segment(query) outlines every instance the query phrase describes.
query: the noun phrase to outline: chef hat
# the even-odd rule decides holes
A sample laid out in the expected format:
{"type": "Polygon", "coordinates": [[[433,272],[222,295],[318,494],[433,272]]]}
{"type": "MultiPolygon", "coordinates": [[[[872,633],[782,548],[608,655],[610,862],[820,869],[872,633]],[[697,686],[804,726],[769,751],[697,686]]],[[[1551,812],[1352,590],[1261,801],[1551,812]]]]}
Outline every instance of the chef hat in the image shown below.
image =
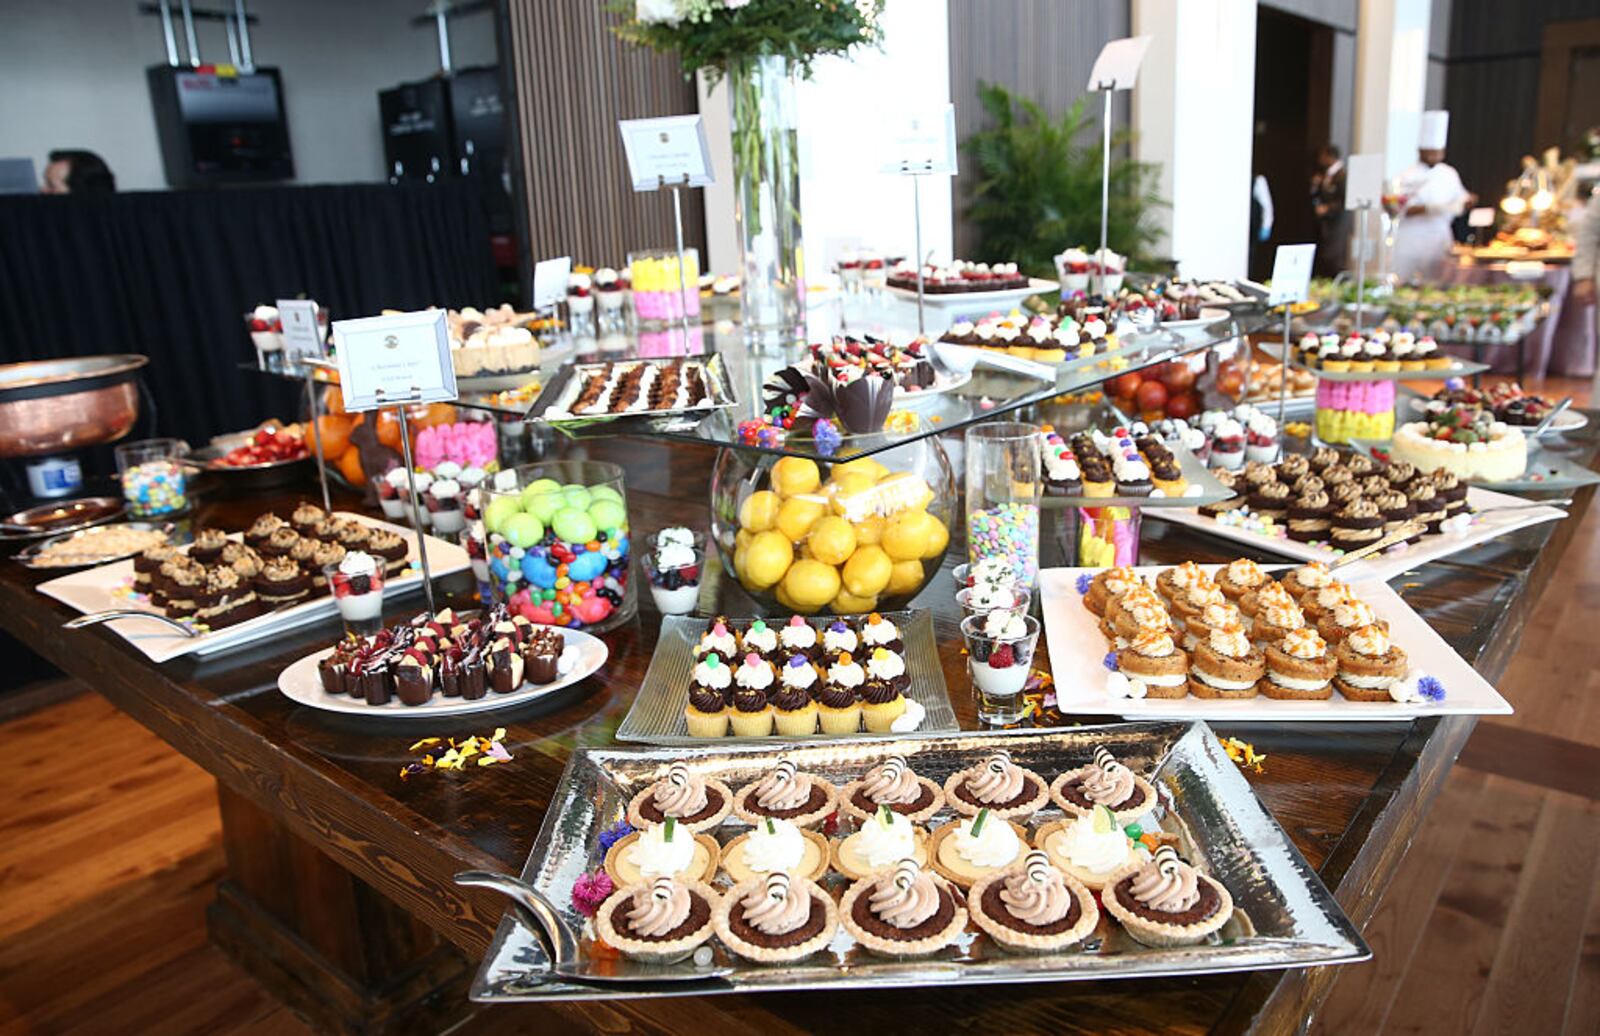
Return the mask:
{"type": "Polygon", "coordinates": [[[1433,110],[1422,113],[1419,129],[1418,145],[1419,149],[1445,149],[1449,123],[1449,112],[1444,110],[1433,110]]]}

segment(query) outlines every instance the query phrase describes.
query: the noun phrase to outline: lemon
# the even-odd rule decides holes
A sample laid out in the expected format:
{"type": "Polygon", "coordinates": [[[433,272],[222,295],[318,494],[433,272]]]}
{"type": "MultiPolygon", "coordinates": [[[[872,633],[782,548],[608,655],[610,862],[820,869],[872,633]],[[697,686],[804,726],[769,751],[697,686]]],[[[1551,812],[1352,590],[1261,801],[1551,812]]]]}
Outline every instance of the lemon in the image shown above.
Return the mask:
{"type": "Polygon", "coordinates": [[[836,468],[831,483],[835,496],[849,496],[869,490],[876,484],[876,478],[871,472],[860,470],[846,471],[840,474],[836,468]]]}
{"type": "Polygon", "coordinates": [[[792,542],[797,543],[805,538],[813,525],[826,511],[825,503],[819,498],[812,496],[791,497],[783,502],[776,517],[776,528],[792,542]]]}
{"type": "Polygon", "coordinates": [[[869,476],[873,484],[889,474],[889,469],[872,457],[863,457],[834,465],[831,471],[831,476],[836,479],[845,474],[863,473],[869,476]]]}
{"type": "Polygon", "coordinates": [[[863,598],[876,597],[886,588],[892,575],[893,561],[883,548],[876,546],[863,546],[858,548],[845,564],[843,570],[843,581],[846,588],[852,595],[863,598]]]}
{"type": "Polygon", "coordinates": [[[919,560],[895,561],[885,593],[892,595],[901,595],[913,593],[922,587],[925,577],[924,564],[919,560]]]}
{"type": "Polygon", "coordinates": [[[886,522],[885,518],[879,515],[872,515],[854,524],[854,528],[857,545],[876,545],[881,543],[883,530],[886,522]]]}
{"type": "Polygon", "coordinates": [[[816,492],[821,483],[820,471],[814,460],[798,457],[784,457],[776,462],[771,471],[770,478],[772,488],[785,497],[816,492]]]}
{"type": "Polygon", "coordinates": [[[741,527],[752,532],[761,532],[772,528],[777,517],[781,503],[779,496],[770,490],[762,490],[754,493],[743,501],[739,509],[739,523],[741,527]]]}
{"type": "Polygon", "coordinates": [[[877,605],[877,597],[859,597],[852,594],[847,590],[842,589],[830,604],[831,610],[838,614],[861,614],[874,610],[877,605]]]}
{"type": "Polygon", "coordinates": [[[809,548],[810,556],[822,562],[835,566],[844,564],[856,549],[856,532],[851,523],[840,517],[829,515],[821,518],[813,525],[806,543],[809,548]]]}
{"type": "Polygon", "coordinates": [[[925,560],[941,557],[947,549],[949,541],[949,529],[937,516],[927,515],[928,521],[924,524],[927,530],[927,541],[922,556],[925,560]]]}
{"type": "Polygon", "coordinates": [[[741,528],[736,532],[735,539],[735,548],[736,552],[745,549],[753,538],[755,533],[749,530],[741,528]]]}
{"type": "Polygon", "coordinates": [[[778,603],[783,607],[792,611],[799,611],[794,602],[788,596],[784,589],[784,585],[781,580],[773,589],[774,594],[778,603]]]}
{"type": "Polygon", "coordinates": [[[782,591],[795,609],[806,612],[815,611],[831,601],[838,594],[840,587],[840,577],[836,568],[816,560],[806,559],[794,563],[783,578],[782,591]]]}
{"type": "Polygon", "coordinates": [[[881,545],[885,552],[895,561],[917,560],[924,556],[928,545],[936,535],[930,525],[938,521],[924,511],[906,511],[895,515],[889,519],[884,529],[881,545]]]}
{"type": "Polygon", "coordinates": [[[783,577],[793,562],[793,549],[791,543],[781,533],[769,530],[756,534],[746,551],[744,568],[741,574],[742,580],[746,585],[762,588],[770,587],[783,577]]]}

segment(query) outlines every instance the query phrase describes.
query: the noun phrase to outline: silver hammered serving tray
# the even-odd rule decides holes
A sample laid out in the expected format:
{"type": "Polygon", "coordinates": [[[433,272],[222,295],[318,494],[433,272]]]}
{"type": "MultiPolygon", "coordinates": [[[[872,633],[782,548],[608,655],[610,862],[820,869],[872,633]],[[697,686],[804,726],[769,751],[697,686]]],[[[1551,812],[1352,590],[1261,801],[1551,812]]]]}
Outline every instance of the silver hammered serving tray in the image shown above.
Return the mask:
{"type": "MultiPolygon", "coordinates": [[[[759,738],[729,736],[713,739],[690,737],[684,713],[694,664],[692,650],[709,625],[710,619],[684,616],[667,616],[662,619],[662,628],[651,662],[633,703],[615,735],[618,741],[665,745],[712,745],[726,743],[760,744],[784,739],[782,735],[759,738]]],[[[954,732],[960,729],[946,686],[929,613],[923,609],[880,613],[900,628],[905,646],[904,656],[911,682],[905,697],[919,703],[927,713],[917,731],[895,735],[860,735],[875,737],[917,737],[932,733],[954,732]]],[[[830,620],[818,618],[810,620],[820,631],[830,620]]]]}
{"type": "MultiPolygon", "coordinates": [[[[1236,913],[1221,931],[1199,946],[1159,950],[1136,943],[1107,917],[1081,946],[1060,954],[1027,956],[1003,952],[971,927],[955,945],[926,960],[904,961],[878,957],[862,949],[841,929],[829,946],[804,962],[785,965],[747,964],[712,941],[713,965],[733,968],[728,977],[653,985],[588,985],[552,976],[541,939],[513,913],[505,917],[469,992],[479,1002],[544,1001],[835,988],[907,987],[950,983],[1000,983],[1155,977],[1350,963],[1370,958],[1370,950],[1324,886],[1259,800],[1206,723],[1146,722],[1013,737],[1003,743],[1016,762],[1047,779],[1090,761],[1095,746],[1103,745],[1156,785],[1160,827],[1178,837],[1182,854],[1230,889],[1236,913]]],[[[781,755],[803,769],[841,785],[893,753],[905,754],[918,773],[939,782],[996,749],[995,740],[971,734],[900,740],[869,738],[775,749],[733,744],[709,748],[579,749],[567,766],[521,877],[548,897],[575,931],[585,922],[570,904],[576,878],[601,866],[597,834],[622,817],[629,799],[679,760],[736,788],[766,773],[781,755]]],[[[712,833],[725,842],[745,827],[735,819],[712,833]]],[[[1028,832],[1061,815],[1053,806],[1035,817],[1028,832]]],[[[832,872],[822,880],[837,896],[846,883],[832,872]]],[[[930,830],[953,817],[947,808],[926,825],[930,830]]],[[[672,966],[693,973],[692,960],[672,966]]],[[[584,936],[580,953],[594,945],[584,936]]]]}

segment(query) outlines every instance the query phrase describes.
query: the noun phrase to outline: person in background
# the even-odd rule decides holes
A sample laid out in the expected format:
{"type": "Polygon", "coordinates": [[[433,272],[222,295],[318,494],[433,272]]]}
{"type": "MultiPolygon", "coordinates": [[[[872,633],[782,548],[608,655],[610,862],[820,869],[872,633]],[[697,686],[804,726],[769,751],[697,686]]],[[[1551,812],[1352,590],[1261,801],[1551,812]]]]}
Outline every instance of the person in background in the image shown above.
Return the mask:
{"type": "Polygon", "coordinates": [[[43,178],[42,193],[51,194],[102,195],[115,193],[116,187],[114,175],[102,158],[92,151],[76,149],[63,149],[50,152],[43,178]]]}
{"type": "Polygon", "coordinates": [[[1592,192],[1576,229],[1575,252],[1571,268],[1573,280],[1571,291],[1571,301],[1581,306],[1594,305],[1597,293],[1597,279],[1600,275],[1600,190],[1592,192]]]}
{"type": "Polygon", "coordinates": [[[1316,170],[1311,177],[1310,194],[1316,230],[1315,276],[1333,278],[1346,268],[1350,235],[1349,214],[1345,206],[1345,168],[1340,149],[1330,142],[1319,149],[1316,159],[1316,170]]]}
{"type": "Polygon", "coordinates": [[[1404,281],[1416,279],[1436,280],[1454,242],[1451,221],[1475,198],[1465,188],[1457,171],[1444,161],[1449,115],[1446,111],[1423,112],[1418,143],[1418,162],[1400,173],[1397,192],[1405,198],[1404,216],[1396,227],[1393,263],[1394,272],[1404,281]]]}

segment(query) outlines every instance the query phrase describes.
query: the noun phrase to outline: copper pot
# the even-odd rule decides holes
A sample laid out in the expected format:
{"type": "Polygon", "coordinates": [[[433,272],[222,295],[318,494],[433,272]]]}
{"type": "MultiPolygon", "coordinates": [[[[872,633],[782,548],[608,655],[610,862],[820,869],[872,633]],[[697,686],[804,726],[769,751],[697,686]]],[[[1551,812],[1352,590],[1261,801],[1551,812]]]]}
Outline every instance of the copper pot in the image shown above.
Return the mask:
{"type": "Polygon", "coordinates": [[[149,362],[147,356],[122,354],[33,361],[0,365],[0,457],[42,456],[115,441],[129,434],[139,414],[138,372],[149,362]]]}

